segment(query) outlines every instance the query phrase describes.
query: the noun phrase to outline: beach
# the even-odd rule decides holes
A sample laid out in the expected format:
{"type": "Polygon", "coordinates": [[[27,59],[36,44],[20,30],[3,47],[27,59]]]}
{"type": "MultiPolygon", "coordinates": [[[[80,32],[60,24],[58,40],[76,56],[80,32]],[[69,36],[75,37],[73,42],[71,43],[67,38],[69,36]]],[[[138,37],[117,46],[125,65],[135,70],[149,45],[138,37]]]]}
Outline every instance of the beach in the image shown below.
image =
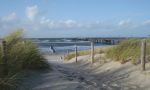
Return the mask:
{"type": "MultiPolygon", "coordinates": [[[[65,60],[64,55],[70,52],[74,51],[74,42],[71,46],[65,45],[67,44],[61,44],[64,46],[59,46],[59,44],[53,47],[53,49],[54,47],[56,52],[52,53],[49,47],[45,46],[40,46],[40,51],[43,55],[51,67],[52,68],[45,71],[32,71],[28,73],[21,89],[22,90],[32,89],[33,90],[149,90],[149,86],[150,80],[149,82],[150,76],[150,63],[147,63],[146,68],[147,68],[146,72],[143,72],[139,69],[141,69],[140,65],[134,65],[130,62],[125,62],[127,63],[122,64],[119,62],[106,58],[105,54],[103,53],[98,53],[94,56],[95,60],[93,64],[91,62],[91,56],[89,55],[82,55],[77,57],[77,63],[75,59],[76,58],[73,58],[69,60],[65,60]]],[[[78,44],[78,47],[79,51],[82,50],[86,50],[90,49],[90,48],[89,44],[83,44],[85,45],[78,44]]],[[[110,47],[110,45],[97,45],[96,48],[106,48],[110,47]]]]}
{"type": "MultiPolygon", "coordinates": [[[[150,76],[149,70],[145,72],[141,72],[140,70],[140,66],[135,66],[128,62],[126,64],[122,64],[118,62],[106,60],[104,63],[99,62],[99,61],[92,64],[91,63],[90,59],[90,55],[80,56],[78,58],[78,62],[76,63],[74,58],[69,61],[66,61],[60,58],[64,54],[57,54],[51,55],[45,54],[44,56],[52,67],[52,70],[43,71],[39,72],[30,72],[25,81],[24,86],[33,90],[149,90],[150,76]]],[[[103,55],[96,55],[95,58],[98,58],[99,56],[103,57],[103,55]]],[[[150,67],[149,63],[148,62],[147,68],[149,69],[150,67]]],[[[20,90],[27,90],[24,88],[20,90]]]]}
{"type": "Polygon", "coordinates": [[[1,0],[0,7],[0,81],[0,90],[150,90],[150,10],[150,0],[79,0],[1,0]]]}

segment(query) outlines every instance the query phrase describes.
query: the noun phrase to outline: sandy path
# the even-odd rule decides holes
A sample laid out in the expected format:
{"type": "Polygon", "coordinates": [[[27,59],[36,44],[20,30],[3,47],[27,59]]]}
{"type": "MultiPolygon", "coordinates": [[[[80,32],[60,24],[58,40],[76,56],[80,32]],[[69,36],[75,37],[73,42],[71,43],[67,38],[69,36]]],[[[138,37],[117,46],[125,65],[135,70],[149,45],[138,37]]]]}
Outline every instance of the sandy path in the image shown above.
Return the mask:
{"type": "Polygon", "coordinates": [[[96,83],[85,78],[85,76],[79,72],[74,69],[73,69],[70,67],[69,67],[68,63],[66,64],[64,61],[60,60],[60,55],[55,55],[51,56],[46,56],[46,57],[51,65],[53,70],[51,71],[36,72],[29,72],[31,73],[26,76],[28,78],[24,81],[26,82],[22,85],[25,87],[21,87],[21,90],[52,90],[93,90],[100,90],[96,83]],[[67,67],[65,66],[67,65],[67,67]]]}
{"type": "Polygon", "coordinates": [[[49,70],[41,72],[32,72],[28,75],[27,76],[27,80],[25,80],[24,87],[21,88],[21,90],[68,90],[149,90],[149,86],[150,80],[149,82],[150,77],[148,75],[146,76],[140,72],[138,67],[133,65],[129,63],[121,65],[120,63],[116,62],[111,62],[107,63],[102,66],[96,63],[95,64],[91,64],[88,60],[89,56],[82,56],[77,59],[79,59],[78,63],[73,62],[76,61],[73,59],[67,62],[59,59],[61,55],[47,55],[44,57],[46,57],[48,61],[51,65],[53,70],[51,71],[49,70]],[[143,88],[142,86],[143,84],[143,88]]]}

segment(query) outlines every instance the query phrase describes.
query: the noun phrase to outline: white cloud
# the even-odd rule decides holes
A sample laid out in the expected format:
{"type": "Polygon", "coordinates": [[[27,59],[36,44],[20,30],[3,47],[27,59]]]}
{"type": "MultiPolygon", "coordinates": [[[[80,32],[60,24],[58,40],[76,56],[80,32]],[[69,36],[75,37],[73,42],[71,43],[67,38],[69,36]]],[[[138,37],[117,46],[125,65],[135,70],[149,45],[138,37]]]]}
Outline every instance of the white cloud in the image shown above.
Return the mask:
{"type": "Polygon", "coordinates": [[[40,21],[40,23],[41,25],[46,27],[50,29],[68,29],[79,28],[81,25],[78,24],[80,23],[74,20],[69,19],[65,20],[52,20],[45,18],[47,17],[42,17],[40,21]]]}
{"type": "Polygon", "coordinates": [[[10,31],[15,28],[17,28],[19,24],[20,24],[18,20],[17,15],[15,12],[12,12],[11,14],[4,16],[6,17],[1,17],[0,20],[0,28],[1,30],[5,30],[5,32],[10,31]]]}
{"type": "Polygon", "coordinates": [[[9,15],[2,18],[3,21],[7,21],[7,22],[15,20],[17,17],[15,12],[14,12],[9,15]]]}
{"type": "Polygon", "coordinates": [[[130,21],[128,20],[123,20],[118,23],[120,25],[118,26],[122,26],[126,27],[130,25],[130,21]]]}
{"type": "Polygon", "coordinates": [[[122,29],[126,28],[124,29],[134,28],[137,26],[129,20],[121,20],[118,24],[120,28],[124,28],[122,29]]]}
{"type": "Polygon", "coordinates": [[[43,16],[40,21],[41,24],[46,24],[50,22],[50,19],[45,19],[47,18],[43,16]]]}
{"type": "MultiPolygon", "coordinates": [[[[1,17],[0,20],[0,30],[2,30],[0,34],[1,35],[8,33],[13,30],[14,30],[19,27],[25,28],[27,33],[31,33],[34,34],[39,33],[39,35],[46,31],[47,33],[51,34],[51,32],[57,32],[61,35],[59,32],[61,32],[65,30],[70,30],[65,32],[69,33],[68,32],[73,33],[74,32],[78,34],[82,35],[82,33],[78,33],[76,32],[82,30],[81,32],[89,33],[87,34],[89,35],[93,33],[93,35],[98,35],[105,32],[107,33],[116,34],[116,32],[121,32],[118,34],[123,35],[124,35],[124,32],[129,32],[129,31],[133,33],[137,33],[140,35],[143,29],[144,30],[149,30],[150,26],[150,20],[147,20],[142,23],[131,22],[130,20],[122,20],[116,23],[117,22],[100,21],[101,20],[95,21],[79,21],[71,19],[61,20],[52,20],[48,18],[44,17],[46,16],[40,17],[39,15],[37,18],[38,12],[38,8],[35,4],[35,6],[29,7],[26,8],[26,12],[27,16],[30,21],[23,20],[18,18],[17,17],[16,13],[14,12],[9,15],[5,17],[1,17]],[[88,30],[87,32],[85,31],[88,30]],[[34,20],[35,19],[37,20],[34,20]],[[30,22],[31,21],[33,22],[30,22]],[[75,31],[76,30],[78,31],[75,31]]],[[[148,31],[146,32],[150,33],[148,31]]]]}
{"type": "Polygon", "coordinates": [[[94,22],[83,22],[70,19],[64,20],[52,20],[45,18],[47,17],[42,17],[40,21],[40,23],[41,25],[50,29],[71,29],[69,30],[74,29],[110,29],[114,26],[112,24],[105,22],[96,21],[94,22]]]}
{"type": "Polygon", "coordinates": [[[69,19],[70,20],[66,20],[64,23],[66,24],[66,27],[70,28],[76,26],[77,25],[76,21],[69,19]]]}
{"type": "Polygon", "coordinates": [[[26,15],[29,20],[32,21],[35,19],[39,11],[38,12],[38,8],[37,5],[33,5],[35,6],[28,6],[26,9],[26,15]]]}
{"type": "Polygon", "coordinates": [[[150,25],[150,20],[145,20],[147,21],[144,21],[143,25],[150,25]]]}

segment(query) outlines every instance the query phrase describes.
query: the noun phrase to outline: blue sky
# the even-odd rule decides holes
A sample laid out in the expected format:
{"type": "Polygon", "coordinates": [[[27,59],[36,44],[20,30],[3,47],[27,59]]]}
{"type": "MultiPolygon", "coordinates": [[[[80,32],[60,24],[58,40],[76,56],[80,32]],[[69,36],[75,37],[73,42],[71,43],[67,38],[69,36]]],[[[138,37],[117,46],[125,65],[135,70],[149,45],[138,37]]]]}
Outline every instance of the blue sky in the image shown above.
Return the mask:
{"type": "Polygon", "coordinates": [[[0,3],[0,37],[4,36],[13,31],[19,28],[23,28],[25,32],[24,32],[26,37],[114,37],[123,36],[121,37],[128,36],[137,36],[139,37],[146,36],[150,35],[150,0],[1,0],[0,3]]]}

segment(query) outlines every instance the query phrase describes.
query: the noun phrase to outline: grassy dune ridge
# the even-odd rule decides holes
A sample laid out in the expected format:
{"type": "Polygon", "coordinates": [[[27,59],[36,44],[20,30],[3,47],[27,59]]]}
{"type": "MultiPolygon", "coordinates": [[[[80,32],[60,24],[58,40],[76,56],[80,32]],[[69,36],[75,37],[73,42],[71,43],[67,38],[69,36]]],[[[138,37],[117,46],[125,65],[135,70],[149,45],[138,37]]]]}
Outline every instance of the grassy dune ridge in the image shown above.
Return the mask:
{"type": "MultiPolygon", "coordinates": [[[[129,61],[130,61],[134,64],[138,64],[140,60],[141,48],[141,41],[143,40],[139,39],[129,39],[124,41],[118,45],[111,48],[107,50],[107,54],[106,52],[107,57],[117,61],[120,61],[122,63],[129,61]]],[[[146,49],[146,60],[149,61],[150,59],[150,39],[146,39],[147,46],[146,49]]]]}
{"type": "MultiPolygon", "coordinates": [[[[110,58],[112,60],[118,61],[122,63],[124,63],[130,61],[134,64],[138,64],[140,59],[141,41],[143,39],[129,39],[122,41],[119,45],[115,45],[110,47],[100,48],[95,48],[95,54],[99,54],[104,53],[106,56],[106,58],[110,58]]],[[[150,39],[146,39],[147,44],[146,53],[146,60],[149,61],[150,59],[150,39]]],[[[85,51],[80,51],[78,52],[78,56],[86,55],[90,55],[91,51],[89,50],[83,50],[85,51]]],[[[71,53],[65,55],[65,59],[68,60],[69,60],[74,57],[75,57],[75,52],[71,52],[71,53]]]]}
{"type": "Polygon", "coordinates": [[[20,81],[19,77],[21,72],[26,70],[36,70],[45,69],[49,67],[49,66],[44,58],[37,48],[38,47],[31,42],[32,41],[24,40],[22,32],[22,30],[19,30],[10,34],[6,37],[4,39],[7,43],[7,60],[8,58],[7,65],[8,75],[4,75],[3,70],[3,65],[1,49],[0,47],[0,89],[5,90],[17,90],[18,82],[19,81],[20,81]]]}

